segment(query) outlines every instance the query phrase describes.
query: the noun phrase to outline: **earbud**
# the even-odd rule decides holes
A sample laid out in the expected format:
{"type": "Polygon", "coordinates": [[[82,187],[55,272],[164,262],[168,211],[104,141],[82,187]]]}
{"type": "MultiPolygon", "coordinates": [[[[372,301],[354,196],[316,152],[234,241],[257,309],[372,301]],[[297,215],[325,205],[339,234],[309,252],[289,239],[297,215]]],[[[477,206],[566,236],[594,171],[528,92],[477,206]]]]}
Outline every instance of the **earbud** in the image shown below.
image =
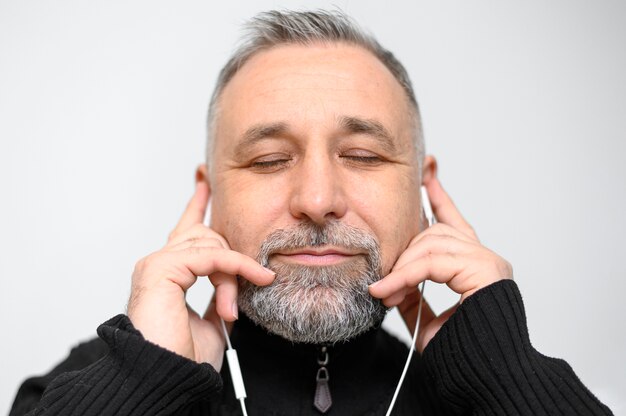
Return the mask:
{"type": "Polygon", "coordinates": [[[422,184],[421,188],[421,192],[422,208],[429,227],[433,225],[436,221],[433,213],[432,208],[428,194],[426,188],[422,184]]]}

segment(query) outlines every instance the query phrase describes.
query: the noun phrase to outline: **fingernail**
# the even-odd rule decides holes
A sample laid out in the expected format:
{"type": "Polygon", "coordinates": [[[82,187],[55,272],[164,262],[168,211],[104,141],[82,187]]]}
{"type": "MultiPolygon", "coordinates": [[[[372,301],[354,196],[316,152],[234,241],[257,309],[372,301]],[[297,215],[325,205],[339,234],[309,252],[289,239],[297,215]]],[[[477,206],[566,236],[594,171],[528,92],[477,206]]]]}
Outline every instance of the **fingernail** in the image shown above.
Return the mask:
{"type": "Polygon", "coordinates": [[[377,281],[369,285],[370,288],[372,288],[379,284],[380,282],[380,280],[377,281]]]}
{"type": "Polygon", "coordinates": [[[232,312],[235,319],[238,319],[238,308],[237,303],[235,300],[232,305],[232,312]]]}
{"type": "Polygon", "coordinates": [[[267,272],[273,276],[277,275],[276,274],[275,272],[268,268],[264,267],[263,267],[267,272]]]}

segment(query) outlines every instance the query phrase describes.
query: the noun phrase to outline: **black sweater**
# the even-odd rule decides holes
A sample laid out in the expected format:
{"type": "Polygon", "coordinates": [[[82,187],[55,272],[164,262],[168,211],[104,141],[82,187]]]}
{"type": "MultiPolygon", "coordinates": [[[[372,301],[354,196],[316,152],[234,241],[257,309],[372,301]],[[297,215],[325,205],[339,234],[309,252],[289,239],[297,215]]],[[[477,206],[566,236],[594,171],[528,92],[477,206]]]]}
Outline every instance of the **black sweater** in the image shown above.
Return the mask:
{"type": "MultiPolygon", "coordinates": [[[[514,281],[506,280],[494,284],[477,292],[465,301],[431,341],[421,357],[415,356],[393,412],[394,415],[607,415],[612,413],[586,389],[566,362],[541,355],[530,344],[521,297],[514,281]]],[[[119,315],[97,328],[100,338],[75,347],[67,359],[47,375],[29,379],[20,388],[10,415],[233,415],[242,413],[234,397],[226,362],[220,375],[209,364],[198,364],[146,341],[124,315],[119,315]]],[[[234,326],[231,339],[238,352],[248,397],[246,402],[249,415],[321,415],[312,405],[321,346],[294,344],[268,333],[243,316],[234,326]]],[[[348,342],[329,347],[328,375],[333,404],[326,415],[385,415],[408,352],[406,346],[379,328],[370,331],[348,342]]]]}

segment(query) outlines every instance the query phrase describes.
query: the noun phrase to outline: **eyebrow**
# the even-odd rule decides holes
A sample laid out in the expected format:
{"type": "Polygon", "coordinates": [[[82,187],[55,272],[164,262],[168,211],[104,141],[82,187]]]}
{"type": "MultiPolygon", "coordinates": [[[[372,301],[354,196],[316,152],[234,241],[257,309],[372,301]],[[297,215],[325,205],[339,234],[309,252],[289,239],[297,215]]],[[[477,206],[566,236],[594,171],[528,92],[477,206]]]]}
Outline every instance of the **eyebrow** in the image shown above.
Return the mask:
{"type": "MultiPolygon", "coordinates": [[[[391,133],[379,121],[372,119],[367,119],[351,116],[340,116],[338,119],[339,128],[348,133],[353,134],[364,134],[373,138],[386,150],[393,153],[397,151],[394,139],[391,133]]],[[[262,123],[251,126],[244,132],[235,148],[235,154],[240,155],[244,153],[245,149],[269,137],[278,137],[285,136],[289,131],[289,127],[287,123],[283,122],[276,122],[267,124],[262,123]]]]}
{"type": "Polygon", "coordinates": [[[252,126],[245,131],[241,137],[241,139],[235,148],[235,154],[242,154],[246,148],[251,146],[264,139],[270,137],[284,136],[288,130],[288,125],[284,122],[274,122],[276,123],[264,124],[257,124],[252,126]]]}
{"type": "Polygon", "coordinates": [[[364,134],[370,136],[378,141],[381,146],[386,150],[390,152],[396,152],[396,147],[392,134],[384,127],[384,125],[376,120],[370,119],[363,119],[358,117],[346,116],[339,117],[339,124],[342,129],[353,134],[364,134]]]}

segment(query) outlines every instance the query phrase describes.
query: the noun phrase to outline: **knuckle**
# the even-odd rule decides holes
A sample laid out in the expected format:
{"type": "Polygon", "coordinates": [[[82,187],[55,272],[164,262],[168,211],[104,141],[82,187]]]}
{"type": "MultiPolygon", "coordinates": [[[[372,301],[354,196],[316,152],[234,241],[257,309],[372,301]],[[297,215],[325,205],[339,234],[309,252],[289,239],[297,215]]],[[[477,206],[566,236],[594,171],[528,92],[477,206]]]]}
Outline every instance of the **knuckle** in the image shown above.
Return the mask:
{"type": "Polygon", "coordinates": [[[431,245],[441,240],[442,237],[445,237],[441,235],[431,234],[427,234],[423,239],[424,243],[431,245]]]}
{"type": "Polygon", "coordinates": [[[210,233],[210,238],[214,239],[218,244],[220,247],[229,248],[229,246],[225,238],[218,233],[214,231],[209,229],[210,233]]]}
{"type": "Polygon", "coordinates": [[[225,246],[224,245],[223,241],[219,238],[215,236],[212,236],[208,238],[208,242],[211,247],[219,248],[223,248],[225,246]]]}
{"type": "Polygon", "coordinates": [[[427,263],[428,270],[431,270],[433,265],[435,261],[435,256],[433,252],[429,250],[429,251],[426,252],[425,259],[427,263]]]}
{"type": "Polygon", "coordinates": [[[145,274],[149,273],[152,269],[158,268],[162,261],[163,251],[158,251],[144,257],[137,262],[136,266],[136,270],[140,272],[141,274],[145,274]]]}
{"type": "Polygon", "coordinates": [[[428,243],[433,241],[434,235],[432,233],[428,233],[424,235],[421,240],[425,243],[428,243]]]}
{"type": "Polygon", "coordinates": [[[155,263],[154,254],[152,254],[145,257],[141,260],[140,259],[141,266],[141,270],[144,271],[152,267],[155,263]]]}
{"type": "Polygon", "coordinates": [[[501,277],[509,278],[513,278],[513,267],[511,263],[505,260],[503,260],[503,276],[501,277]]]}
{"type": "Polygon", "coordinates": [[[193,256],[198,256],[204,254],[209,254],[210,252],[210,247],[205,247],[197,246],[192,244],[192,245],[186,248],[185,251],[189,254],[193,256]]]}
{"type": "Polygon", "coordinates": [[[138,260],[135,265],[134,269],[135,273],[141,273],[145,270],[149,255],[138,260]]]}
{"type": "Polygon", "coordinates": [[[167,239],[168,242],[174,240],[179,234],[177,230],[174,230],[170,232],[167,239]]]}
{"type": "Polygon", "coordinates": [[[201,243],[202,239],[197,237],[191,237],[185,241],[188,245],[189,243],[189,247],[196,247],[201,243]]]}
{"type": "Polygon", "coordinates": [[[218,258],[220,253],[221,247],[212,246],[196,245],[191,245],[184,250],[188,255],[196,257],[201,257],[207,261],[210,265],[214,264],[216,258],[218,258]]]}
{"type": "Polygon", "coordinates": [[[483,261],[485,264],[485,269],[490,270],[494,277],[498,279],[508,278],[512,277],[512,268],[511,264],[507,261],[499,257],[494,258],[491,256],[487,256],[483,261]]]}
{"type": "Polygon", "coordinates": [[[141,257],[135,264],[135,269],[142,269],[144,267],[145,263],[145,261],[146,257],[141,257]]]}

